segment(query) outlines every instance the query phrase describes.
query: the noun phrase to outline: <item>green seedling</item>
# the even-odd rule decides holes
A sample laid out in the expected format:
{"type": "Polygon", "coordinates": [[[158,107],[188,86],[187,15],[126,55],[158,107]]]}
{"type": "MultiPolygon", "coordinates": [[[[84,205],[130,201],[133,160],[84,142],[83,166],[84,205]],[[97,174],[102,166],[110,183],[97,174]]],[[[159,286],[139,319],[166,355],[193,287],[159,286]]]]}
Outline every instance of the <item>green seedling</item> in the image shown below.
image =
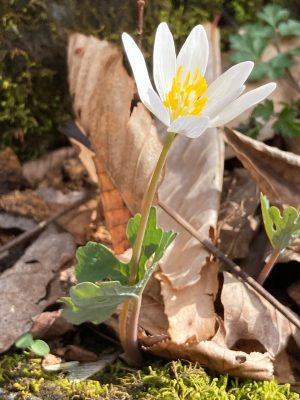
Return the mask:
{"type": "Polygon", "coordinates": [[[281,213],[280,209],[274,206],[270,206],[269,201],[266,196],[261,193],[260,197],[263,220],[266,233],[273,248],[273,251],[268,261],[260,273],[257,279],[259,283],[263,284],[267,278],[280,254],[296,239],[300,236],[300,215],[297,209],[291,206],[286,207],[281,213]]]}
{"type": "Polygon", "coordinates": [[[34,340],[31,333],[26,333],[19,337],[15,343],[15,346],[20,349],[26,350],[27,349],[29,350],[38,356],[43,357],[49,353],[50,349],[47,343],[40,339],[34,340]]]}

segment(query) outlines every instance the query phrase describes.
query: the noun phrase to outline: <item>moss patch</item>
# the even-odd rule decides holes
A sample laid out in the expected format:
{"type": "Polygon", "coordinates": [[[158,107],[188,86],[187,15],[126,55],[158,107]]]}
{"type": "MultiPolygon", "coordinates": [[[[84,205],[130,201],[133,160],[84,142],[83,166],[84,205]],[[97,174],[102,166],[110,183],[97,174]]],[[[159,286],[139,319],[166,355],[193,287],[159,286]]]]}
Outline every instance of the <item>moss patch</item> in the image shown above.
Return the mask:
{"type": "Polygon", "coordinates": [[[295,400],[300,399],[298,394],[292,393],[288,384],[278,385],[275,380],[268,382],[245,381],[241,382],[239,380],[230,378],[226,375],[213,377],[208,375],[201,366],[187,362],[176,361],[165,364],[156,363],[134,373],[128,373],[122,364],[118,362],[93,378],[85,381],[70,381],[62,374],[52,374],[41,370],[41,360],[26,355],[14,354],[4,356],[0,361],[0,384],[7,393],[15,393],[15,399],[26,400],[36,397],[45,400],[96,400],[133,399],[140,400],[144,399],[181,400],[274,400],[295,400]]]}

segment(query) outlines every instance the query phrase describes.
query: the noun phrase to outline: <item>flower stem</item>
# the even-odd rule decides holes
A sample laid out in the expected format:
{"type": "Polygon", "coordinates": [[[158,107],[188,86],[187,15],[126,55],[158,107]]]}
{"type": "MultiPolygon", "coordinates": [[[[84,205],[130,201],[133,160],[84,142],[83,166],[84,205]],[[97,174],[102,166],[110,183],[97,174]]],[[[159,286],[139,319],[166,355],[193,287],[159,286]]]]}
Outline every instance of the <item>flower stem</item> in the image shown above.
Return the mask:
{"type": "Polygon", "coordinates": [[[257,278],[257,282],[262,285],[263,285],[266,280],[268,277],[271,271],[281,252],[280,250],[276,249],[274,249],[269,259],[266,263],[263,268],[259,274],[257,278]]]}
{"type": "MultiPolygon", "coordinates": [[[[141,213],[141,217],[136,240],[134,244],[131,262],[131,268],[129,280],[129,285],[134,285],[138,278],[139,261],[141,254],[142,246],[150,210],[152,204],[158,187],[161,172],[165,164],[168,153],[176,135],[175,133],[168,133],[166,140],[151,178],[149,186],[143,202],[141,213]]],[[[124,303],[119,318],[119,325],[120,339],[124,350],[126,354],[132,361],[136,365],[140,365],[142,360],[138,345],[137,334],[138,336],[138,324],[141,302],[141,294],[138,300],[134,300],[124,303]],[[131,305],[131,311],[128,317],[128,312],[131,305]]]]}

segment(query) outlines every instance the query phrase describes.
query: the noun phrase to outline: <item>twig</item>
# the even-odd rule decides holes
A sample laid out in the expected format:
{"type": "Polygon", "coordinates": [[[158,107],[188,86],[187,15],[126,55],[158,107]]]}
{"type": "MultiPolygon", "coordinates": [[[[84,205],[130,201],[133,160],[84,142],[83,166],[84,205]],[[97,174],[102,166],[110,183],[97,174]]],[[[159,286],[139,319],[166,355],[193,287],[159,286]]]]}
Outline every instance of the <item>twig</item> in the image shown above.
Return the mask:
{"type": "Polygon", "coordinates": [[[266,290],[255,280],[251,277],[217,248],[209,241],[205,239],[203,240],[196,230],[183,218],[175,211],[163,202],[159,200],[158,205],[170,216],[185,229],[195,238],[208,250],[216,257],[220,259],[228,268],[231,272],[254,289],[279,311],[283,315],[295,326],[300,330],[300,318],[281,303],[266,290]]]}
{"type": "Polygon", "coordinates": [[[136,41],[139,48],[141,48],[142,39],[143,35],[144,17],[145,0],[137,0],[138,17],[137,30],[137,34],[136,41]]]}
{"type": "Polygon", "coordinates": [[[49,224],[55,221],[69,212],[74,209],[78,207],[89,200],[94,195],[95,191],[89,191],[84,197],[78,200],[69,206],[60,211],[45,221],[41,221],[37,226],[32,229],[28,231],[23,233],[16,238],[11,241],[0,247],[0,254],[1,254],[14,247],[28,240],[44,230],[49,224]]]}

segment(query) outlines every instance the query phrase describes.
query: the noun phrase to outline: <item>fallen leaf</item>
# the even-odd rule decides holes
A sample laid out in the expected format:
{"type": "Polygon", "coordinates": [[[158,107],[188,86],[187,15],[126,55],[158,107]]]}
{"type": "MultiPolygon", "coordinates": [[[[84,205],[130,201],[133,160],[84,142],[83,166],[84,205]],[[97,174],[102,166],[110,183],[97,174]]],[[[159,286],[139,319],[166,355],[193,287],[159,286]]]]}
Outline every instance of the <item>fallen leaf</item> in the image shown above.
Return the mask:
{"type": "Polygon", "coordinates": [[[52,225],[46,229],[32,245],[28,247],[24,254],[13,267],[3,272],[0,277],[0,299],[1,307],[0,316],[1,320],[0,333],[0,352],[7,350],[15,341],[22,334],[30,330],[32,323],[32,318],[41,313],[47,304],[47,286],[61,266],[74,257],[75,249],[75,245],[72,236],[68,233],[59,233],[52,225]]]}
{"type": "Polygon", "coordinates": [[[73,345],[68,345],[65,349],[64,355],[65,359],[70,361],[89,362],[93,362],[97,361],[98,357],[95,353],[85,349],[79,346],[73,345]]]}
{"type": "Polygon", "coordinates": [[[223,273],[224,281],[221,296],[221,300],[224,307],[225,344],[230,348],[234,348],[235,344],[240,340],[257,340],[264,348],[268,352],[274,357],[283,350],[287,342],[288,338],[296,333],[296,328],[279,312],[268,302],[261,296],[251,288],[242,283],[236,278],[227,272],[223,273]]]}
{"type": "Polygon", "coordinates": [[[225,197],[222,202],[219,214],[218,223],[218,248],[231,259],[239,259],[246,258],[249,253],[249,245],[259,225],[259,219],[254,215],[259,204],[259,199],[257,187],[254,181],[246,170],[238,167],[237,169],[230,173],[229,183],[223,186],[223,197],[225,197]]]}
{"type": "Polygon", "coordinates": [[[145,349],[158,356],[166,357],[169,359],[187,359],[191,361],[198,362],[202,365],[208,366],[220,373],[228,374],[242,378],[248,378],[262,380],[270,380],[273,375],[272,357],[267,353],[253,352],[249,354],[245,352],[232,350],[211,340],[212,341],[202,341],[196,344],[190,344],[182,345],[169,341],[164,341],[145,349]]]}
{"type": "Polygon", "coordinates": [[[118,350],[108,354],[103,353],[99,356],[99,360],[95,362],[87,363],[80,364],[68,369],[69,372],[68,377],[69,380],[79,380],[77,379],[83,380],[87,379],[98,372],[102,370],[106,367],[113,364],[120,354],[120,350],[118,350]]]}
{"type": "Polygon", "coordinates": [[[0,227],[3,229],[18,229],[22,231],[27,231],[32,229],[36,227],[37,223],[32,219],[25,216],[18,216],[11,214],[3,212],[0,212],[0,227]]]}
{"type": "Polygon", "coordinates": [[[55,311],[51,311],[43,312],[35,318],[33,319],[33,323],[30,331],[34,337],[42,338],[46,340],[58,338],[70,331],[74,329],[72,324],[68,323],[61,315],[61,310],[57,310],[55,311]]]}
{"type": "Polygon", "coordinates": [[[286,152],[270,146],[225,127],[224,137],[226,142],[230,147],[249,172],[259,187],[260,191],[264,193],[269,199],[271,203],[287,204],[297,208],[300,203],[300,156],[292,153],[286,152]]]}
{"type": "Polygon", "coordinates": [[[17,157],[11,148],[6,148],[0,152],[0,195],[8,193],[14,190],[20,190],[28,187],[28,183],[23,174],[21,165],[17,157]]]}
{"type": "Polygon", "coordinates": [[[49,207],[45,201],[34,191],[29,189],[25,189],[27,190],[21,191],[16,190],[5,195],[0,196],[0,210],[10,213],[28,218],[32,218],[36,221],[41,221],[47,219],[50,215],[50,211],[49,207]]]}
{"type": "MultiPolygon", "coordinates": [[[[57,169],[61,169],[63,164],[67,158],[74,156],[76,154],[74,149],[70,147],[66,147],[49,153],[40,159],[29,161],[23,164],[22,169],[23,174],[30,184],[34,188],[41,184],[53,171],[57,169]]],[[[52,186],[51,184],[46,186],[52,186]]]]}

